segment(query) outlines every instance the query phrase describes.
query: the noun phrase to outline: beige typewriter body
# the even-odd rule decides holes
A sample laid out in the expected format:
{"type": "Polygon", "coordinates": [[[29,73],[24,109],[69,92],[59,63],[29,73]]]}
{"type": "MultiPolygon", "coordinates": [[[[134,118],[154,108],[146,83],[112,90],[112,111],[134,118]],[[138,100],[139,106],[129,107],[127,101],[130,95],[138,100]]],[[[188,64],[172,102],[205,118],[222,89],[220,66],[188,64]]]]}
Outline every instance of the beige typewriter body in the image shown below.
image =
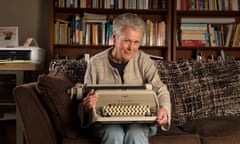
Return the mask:
{"type": "MultiPolygon", "coordinates": [[[[92,122],[105,123],[103,124],[122,123],[131,123],[135,122],[140,123],[152,123],[156,121],[159,108],[158,98],[152,89],[150,84],[143,86],[145,87],[140,89],[136,88],[132,89],[133,85],[109,85],[110,88],[106,89],[107,85],[97,85],[93,86],[98,88],[94,91],[98,96],[98,100],[95,107],[93,108],[92,115],[92,122]]],[[[76,95],[78,99],[81,99],[84,92],[84,88],[89,86],[78,86],[74,90],[70,90],[71,96],[76,95]]]]}

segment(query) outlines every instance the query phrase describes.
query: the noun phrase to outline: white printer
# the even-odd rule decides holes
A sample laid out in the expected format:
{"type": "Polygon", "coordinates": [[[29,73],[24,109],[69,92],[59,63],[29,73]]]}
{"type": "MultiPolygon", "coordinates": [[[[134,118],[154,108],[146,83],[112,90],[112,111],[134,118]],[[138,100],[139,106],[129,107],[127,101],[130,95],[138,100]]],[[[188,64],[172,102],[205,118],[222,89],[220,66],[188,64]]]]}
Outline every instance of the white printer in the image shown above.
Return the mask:
{"type": "Polygon", "coordinates": [[[0,47],[0,61],[17,61],[19,60],[28,61],[28,60],[32,62],[33,63],[39,64],[44,62],[45,60],[45,49],[35,46],[25,47],[21,46],[23,47],[13,47],[9,48],[5,47],[0,47]]]}

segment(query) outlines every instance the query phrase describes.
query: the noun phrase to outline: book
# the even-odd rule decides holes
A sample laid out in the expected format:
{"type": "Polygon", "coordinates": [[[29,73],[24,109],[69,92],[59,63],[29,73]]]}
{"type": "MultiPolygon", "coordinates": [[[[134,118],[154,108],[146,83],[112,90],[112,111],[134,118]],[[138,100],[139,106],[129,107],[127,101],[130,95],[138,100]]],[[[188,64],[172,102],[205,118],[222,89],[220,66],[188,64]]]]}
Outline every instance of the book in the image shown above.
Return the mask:
{"type": "Polygon", "coordinates": [[[197,24],[200,23],[205,24],[203,23],[210,24],[218,24],[216,23],[221,24],[219,23],[223,24],[236,23],[236,19],[232,17],[216,18],[203,17],[200,17],[196,18],[183,18],[181,19],[181,23],[193,23],[197,24]]]}
{"type": "Polygon", "coordinates": [[[204,40],[182,40],[181,42],[182,46],[191,46],[202,47],[206,47],[207,45],[206,41],[204,40]]]}
{"type": "Polygon", "coordinates": [[[100,20],[106,20],[107,19],[107,15],[101,14],[96,14],[84,12],[82,17],[86,19],[100,19],[98,20],[102,19],[100,20]]]}
{"type": "Polygon", "coordinates": [[[182,30],[181,33],[183,35],[206,35],[204,34],[208,31],[204,30],[182,30]]]}
{"type": "Polygon", "coordinates": [[[228,57],[226,53],[222,48],[220,51],[221,59],[224,60],[228,60],[228,57]]]}
{"type": "Polygon", "coordinates": [[[177,10],[181,10],[181,1],[179,0],[175,1],[177,2],[176,7],[177,10]]]}
{"type": "Polygon", "coordinates": [[[109,23],[107,25],[107,34],[106,38],[107,38],[106,40],[106,44],[109,45],[113,45],[112,32],[112,25],[113,24],[109,23]]]}
{"type": "Polygon", "coordinates": [[[239,9],[239,2],[240,4],[239,0],[231,0],[232,6],[232,11],[238,11],[239,9]]]}
{"type": "Polygon", "coordinates": [[[233,42],[232,46],[234,47],[238,47],[239,46],[240,38],[240,23],[238,23],[236,27],[235,36],[234,34],[233,42]]]}
{"type": "Polygon", "coordinates": [[[161,0],[159,3],[159,9],[166,9],[167,7],[167,0],[161,0]]]}
{"type": "Polygon", "coordinates": [[[90,23],[87,23],[86,26],[85,39],[85,44],[87,45],[91,44],[91,33],[92,29],[90,28],[92,28],[90,23]]]}
{"type": "Polygon", "coordinates": [[[98,24],[94,24],[90,25],[92,26],[92,36],[91,34],[92,38],[92,43],[90,44],[94,45],[98,45],[99,44],[98,41],[99,43],[98,38],[99,38],[98,31],[98,24]]]}
{"type": "Polygon", "coordinates": [[[68,43],[68,39],[69,35],[68,36],[69,26],[71,22],[67,20],[61,19],[55,19],[54,26],[54,43],[57,44],[66,44],[68,43]]]}
{"type": "Polygon", "coordinates": [[[207,24],[205,23],[182,23],[180,27],[181,30],[203,30],[207,31],[207,24]]]}
{"type": "Polygon", "coordinates": [[[181,10],[187,10],[188,9],[188,5],[186,4],[188,4],[188,0],[181,0],[181,10]]]}
{"type": "Polygon", "coordinates": [[[214,27],[214,31],[216,40],[217,46],[222,46],[221,40],[221,36],[220,29],[219,25],[215,25],[214,27]]]}
{"type": "Polygon", "coordinates": [[[159,22],[157,26],[158,26],[157,33],[157,41],[156,45],[159,46],[165,46],[165,42],[166,38],[165,35],[166,31],[164,30],[166,30],[166,26],[164,25],[166,25],[164,21],[160,21],[162,22],[159,22]]]}
{"type": "Polygon", "coordinates": [[[231,36],[233,32],[233,24],[229,24],[227,25],[226,26],[226,30],[227,28],[226,32],[226,36],[224,46],[226,47],[230,46],[230,42],[231,36]]]}
{"type": "Polygon", "coordinates": [[[60,23],[59,39],[59,44],[67,44],[68,38],[67,40],[68,36],[67,33],[68,35],[68,25],[64,23],[60,23]]]}
{"type": "Polygon", "coordinates": [[[149,46],[153,46],[153,23],[150,19],[149,32],[149,46]]]}
{"type": "Polygon", "coordinates": [[[207,40],[206,36],[207,30],[205,33],[199,34],[181,34],[181,39],[184,40],[207,40]]]}
{"type": "Polygon", "coordinates": [[[213,28],[212,24],[209,24],[208,26],[209,36],[210,46],[212,47],[216,47],[217,45],[216,38],[214,30],[214,26],[213,28]]]}
{"type": "Polygon", "coordinates": [[[151,21],[152,20],[148,19],[146,21],[146,28],[147,26],[146,30],[145,34],[146,32],[145,41],[145,45],[148,46],[149,46],[150,42],[150,25],[151,21]]]}
{"type": "Polygon", "coordinates": [[[75,17],[75,25],[74,32],[75,38],[74,43],[79,44],[80,36],[80,17],[81,16],[77,15],[75,17]]]}
{"type": "Polygon", "coordinates": [[[58,22],[68,24],[70,23],[70,21],[62,19],[57,18],[56,17],[55,22],[58,22]]]}
{"type": "Polygon", "coordinates": [[[102,37],[101,42],[102,40],[101,44],[104,45],[106,44],[106,25],[107,24],[103,23],[101,25],[101,31],[102,29],[101,35],[102,33],[102,37]]]}
{"type": "Polygon", "coordinates": [[[60,26],[60,22],[58,21],[57,20],[54,24],[54,44],[59,44],[60,38],[59,39],[60,26]]]}

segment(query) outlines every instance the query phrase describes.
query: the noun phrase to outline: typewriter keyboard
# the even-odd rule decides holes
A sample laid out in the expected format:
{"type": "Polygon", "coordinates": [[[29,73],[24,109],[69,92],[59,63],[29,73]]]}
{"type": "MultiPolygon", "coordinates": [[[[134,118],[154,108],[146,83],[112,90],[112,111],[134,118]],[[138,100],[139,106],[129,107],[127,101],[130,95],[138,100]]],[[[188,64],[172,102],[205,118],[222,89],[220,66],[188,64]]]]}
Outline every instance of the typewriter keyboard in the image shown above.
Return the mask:
{"type": "Polygon", "coordinates": [[[102,116],[106,117],[123,116],[149,116],[151,115],[151,111],[150,106],[146,105],[132,104],[109,104],[109,105],[102,107],[102,113],[101,111],[102,116]]]}

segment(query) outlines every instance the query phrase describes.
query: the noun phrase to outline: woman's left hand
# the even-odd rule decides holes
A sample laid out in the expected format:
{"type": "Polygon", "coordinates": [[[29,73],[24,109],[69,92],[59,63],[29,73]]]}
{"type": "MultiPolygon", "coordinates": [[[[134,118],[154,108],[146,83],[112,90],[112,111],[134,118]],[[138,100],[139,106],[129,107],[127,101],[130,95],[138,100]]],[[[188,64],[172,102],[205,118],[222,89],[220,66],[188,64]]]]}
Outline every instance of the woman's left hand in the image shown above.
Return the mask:
{"type": "Polygon", "coordinates": [[[165,108],[161,108],[158,113],[157,123],[160,125],[164,125],[168,123],[168,112],[165,108]]]}

